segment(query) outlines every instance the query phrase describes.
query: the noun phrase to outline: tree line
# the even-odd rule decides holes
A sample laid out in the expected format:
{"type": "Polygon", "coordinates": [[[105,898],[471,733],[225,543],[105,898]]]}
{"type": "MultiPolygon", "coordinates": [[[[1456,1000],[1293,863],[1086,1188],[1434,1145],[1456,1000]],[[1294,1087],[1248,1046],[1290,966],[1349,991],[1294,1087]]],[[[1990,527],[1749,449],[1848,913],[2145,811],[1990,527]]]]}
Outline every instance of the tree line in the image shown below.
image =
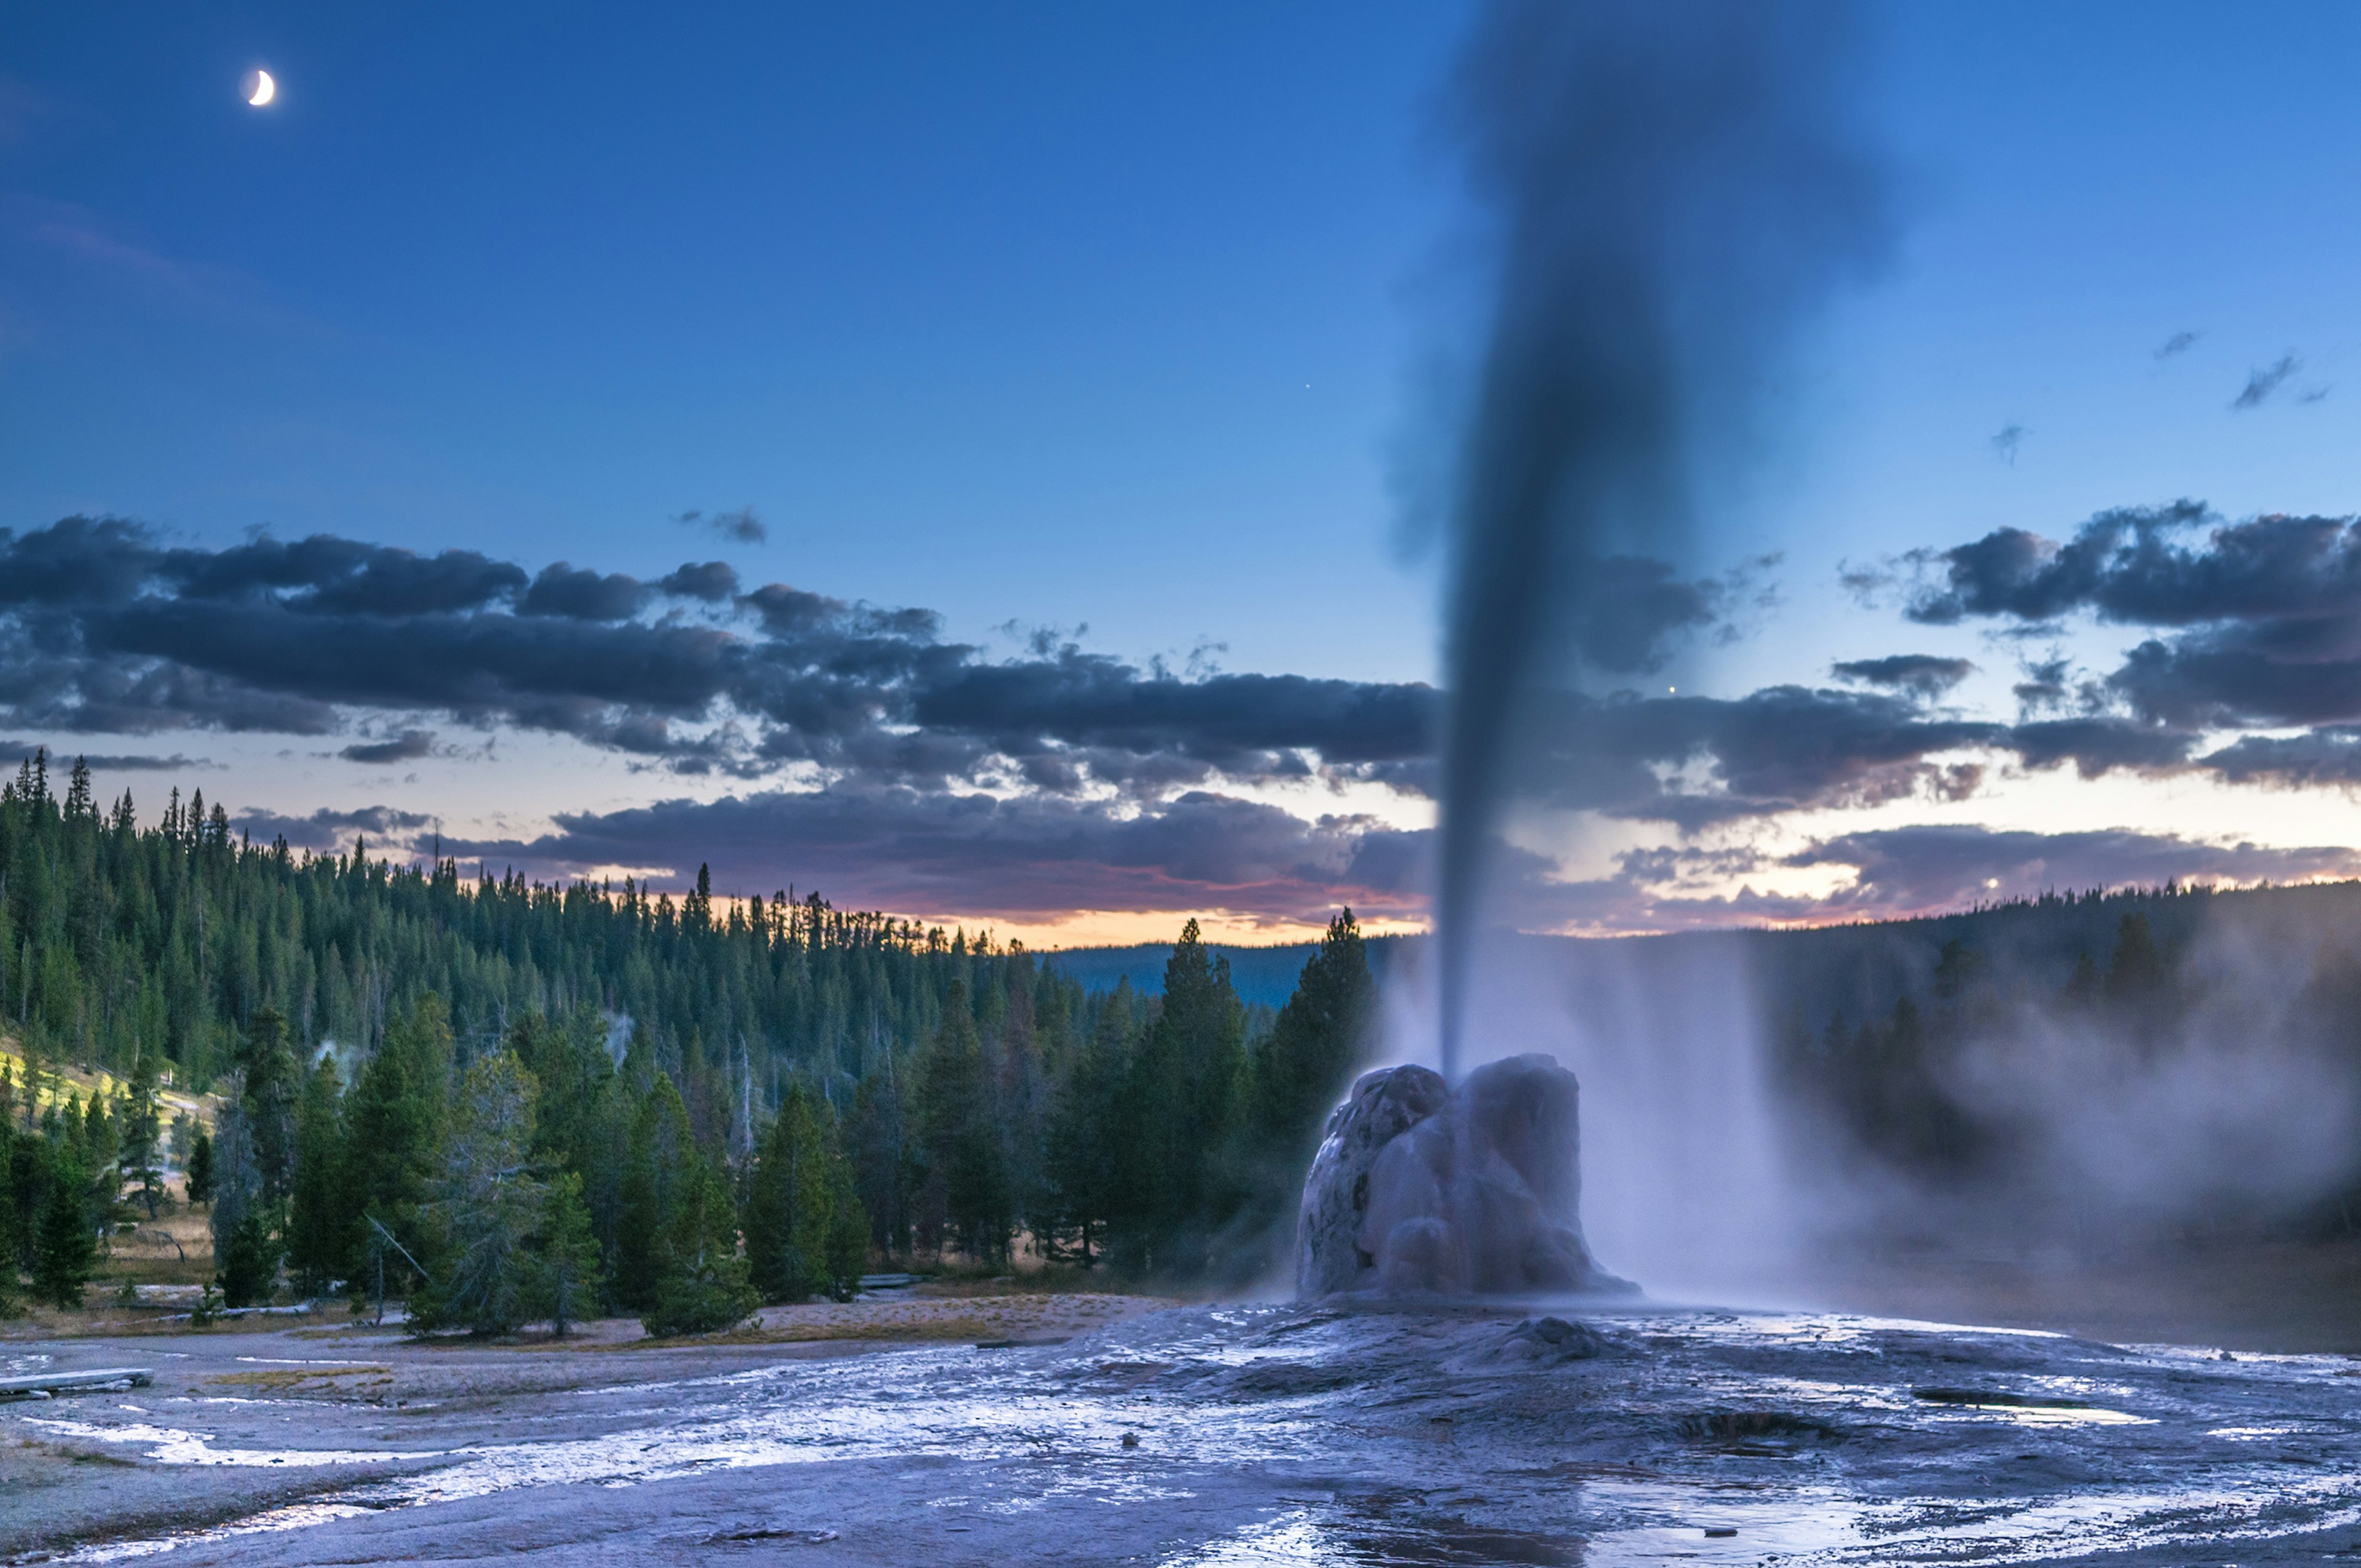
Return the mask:
{"type": "MultiPolygon", "coordinates": [[[[2014,919],[2055,919],[2081,906],[2114,907],[2113,940],[2103,959],[2082,942],[2050,952],[2041,973],[1993,957],[1958,936],[1942,942],[1923,986],[1903,991],[1887,1009],[1853,1021],[1839,1010],[1816,1030],[1798,1005],[1777,1029],[1779,1080],[1855,1154],[1969,1209],[1982,1202],[2012,1224],[2039,1222],[2041,1202],[2081,1202],[2073,1193],[2038,1194],[2045,1138],[2094,1119],[2079,1097],[2112,1098],[2136,1108],[2145,1084],[2161,1083],[2193,1058],[2219,1070],[2277,1074],[2331,1096],[2361,1094],[2361,950],[2345,945],[2331,920],[2355,890],[2349,886],[2284,890],[2295,899],[2222,912],[2211,928],[2179,907],[2214,902],[2214,896],[2180,892],[2053,900],[2007,912],[2014,919]],[[2169,938],[2151,916],[2160,909],[2180,916],[2169,938]],[[2036,1075],[2026,1087],[1994,1082],[1995,1075],[2036,1075]]],[[[2281,1235],[2361,1234],[2361,1148],[2308,1186],[2280,1191],[2267,1202],[2198,1190],[2173,1193],[2183,1220],[2281,1235]]],[[[2184,1093],[2214,1093],[2204,1073],[2183,1073],[2184,1093]]]]}
{"type": "Polygon", "coordinates": [[[137,828],[127,795],[102,816],[80,766],[60,797],[37,756],[0,793],[0,997],[29,1069],[0,1117],[0,1291],[77,1300],[113,1229],[168,1201],[155,1093],[162,1074],[225,1094],[217,1127],[186,1151],[189,1198],[210,1203],[220,1290],[229,1305],[265,1299],[276,1288],[404,1297],[415,1322],[490,1331],[620,1309],[669,1333],[733,1322],[756,1302],[844,1293],[873,1261],[945,1255],[1005,1268],[1016,1250],[1142,1277],[1242,1279],[1268,1266],[1324,1117],[1360,1059],[1376,1003],[1358,927],[1342,911],[1279,1011],[1246,1007],[1192,919],[1180,934],[1159,996],[1085,990],[1025,949],[782,894],[718,906],[707,871],[679,904],[632,884],[552,887],[350,855],[307,856],[232,839],[225,811],[174,800],[155,828],[137,828]],[[126,1084],[113,1103],[43,1091],[42,1062],[112,1069],[126,1084]]]}

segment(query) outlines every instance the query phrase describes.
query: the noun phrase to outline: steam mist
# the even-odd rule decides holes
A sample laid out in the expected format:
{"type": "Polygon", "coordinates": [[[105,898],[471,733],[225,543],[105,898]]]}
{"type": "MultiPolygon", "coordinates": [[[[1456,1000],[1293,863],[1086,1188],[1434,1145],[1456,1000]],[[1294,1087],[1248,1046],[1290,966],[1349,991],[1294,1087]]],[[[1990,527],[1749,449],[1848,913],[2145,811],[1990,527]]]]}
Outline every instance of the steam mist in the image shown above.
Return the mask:
{"type": "Polygon", "coordinates": [[[1563,751],[1583,669],[1646,668],[1645,652],[1602,659],[1585,600],[1600,562],[1617,552],[1668,558],[1684,543],[1698,495],[1748,447],[1767,372],[1835,280],[1874,257],[1883,237],[1882,186],[1849,127],[1850,13],[1832,4],[1763,6],[1732,0],[1676,4],[1497,0],[1480,18],[1448,98],[1448,115],[1494,254],[1493,294],[1452,480],[1452,557],[1438,899],[1440,1058],[1446,1079],[1458,1076],[1472,939],[1484,920],[1485,882],[1509,806],[1533,784],[1531,751],[1543,731],[1563,751]]]}

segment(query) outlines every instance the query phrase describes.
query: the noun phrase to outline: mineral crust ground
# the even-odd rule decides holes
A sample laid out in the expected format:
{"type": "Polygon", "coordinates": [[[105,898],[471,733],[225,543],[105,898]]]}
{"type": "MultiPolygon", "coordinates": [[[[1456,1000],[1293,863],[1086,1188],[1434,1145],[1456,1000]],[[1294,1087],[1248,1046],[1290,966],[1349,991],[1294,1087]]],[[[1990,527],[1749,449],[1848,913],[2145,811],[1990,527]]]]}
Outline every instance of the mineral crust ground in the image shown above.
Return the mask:
{"type": "Polygon", "coordinates": [[[426,1343],[354,1325],[26,1339],[0,1343],[0,1374],[152,1365],[151,1387],[0,1405],[0,1555],[16,1562],[158,1560],[176,1564],[448,1562],[636,1563],[1353,1564],[1389,1563],[2312,1563],[2361,1554],[2361,1363],[2341,1356],[2105,1343],[2064,1335],[1828,1313],[1738,1312],[1623,1302],[1191,1305],[1090,1295],[933,1299],[774,1310],[752,1329],[719,1339],[653,1343],[615,1324],[569,1344],[426,1343]]]}

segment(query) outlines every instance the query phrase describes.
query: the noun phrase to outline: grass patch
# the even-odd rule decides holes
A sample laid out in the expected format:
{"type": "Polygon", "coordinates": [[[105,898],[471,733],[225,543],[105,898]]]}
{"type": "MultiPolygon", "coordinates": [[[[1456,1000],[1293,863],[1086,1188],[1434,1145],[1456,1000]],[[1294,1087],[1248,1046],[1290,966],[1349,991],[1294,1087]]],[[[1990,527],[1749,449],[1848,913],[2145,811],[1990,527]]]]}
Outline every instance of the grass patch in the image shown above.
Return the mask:
{"type": "Polygon", "coordinates": [[[746,1326],[708,1334],[658,1339],[651,1337],[581,1347],[588,1351],[633,1351],[699,1345],[752,1345],[839,1342],[902,1343],[958,1343],[1006,1338],[1006,1322],[972,1317],[940,1316],[883,1320],[869,1318],[788,1324],[774,1328],[746,1326]]]}
{"type": "Polygon", "coordinates": [[[391,1368],[380,1365],[312,1368],[269,1368],[216,1375],[206,1380],[208,1386],[281,1392],[300,1391],[305,1384],[320,1384],[319,1392],[337,1387],[336,1379],[370,1376],[386,1383],[391,1383],[391,1368]]]}

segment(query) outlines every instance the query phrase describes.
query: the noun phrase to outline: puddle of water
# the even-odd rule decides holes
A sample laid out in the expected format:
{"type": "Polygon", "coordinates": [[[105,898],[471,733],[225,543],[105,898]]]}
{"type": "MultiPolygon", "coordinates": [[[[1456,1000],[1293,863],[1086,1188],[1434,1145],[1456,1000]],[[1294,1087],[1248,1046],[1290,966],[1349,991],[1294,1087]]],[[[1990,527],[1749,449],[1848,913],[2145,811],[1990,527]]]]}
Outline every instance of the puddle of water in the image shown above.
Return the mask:
{"type": "Polygon", "coordinates": [[[2027,1428],[2085,1425],[2158,1425],[2153,1419],[2119,1411],[2096,1408],[2068,1408],[2016,1407],[1975,1405],[1956,1408],[1998,1418],[2027,1428]]]}

